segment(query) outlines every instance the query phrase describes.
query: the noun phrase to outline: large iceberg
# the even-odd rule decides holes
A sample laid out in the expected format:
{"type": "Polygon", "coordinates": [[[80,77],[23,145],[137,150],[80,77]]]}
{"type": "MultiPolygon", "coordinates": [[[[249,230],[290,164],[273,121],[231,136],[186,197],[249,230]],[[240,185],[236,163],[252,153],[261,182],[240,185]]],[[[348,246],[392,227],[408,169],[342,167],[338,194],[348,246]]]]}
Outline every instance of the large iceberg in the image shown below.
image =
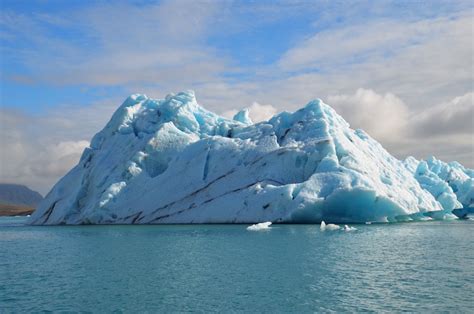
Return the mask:
{"type": "Polygon", "coordinates": [[[402,162],[389,154],[381,145],[362,130],[352,130],[347,122],[330,107],[319,100],[312,101],[295,113],[283,112],[266,121],[253,124],[245,110],[238,113],[232,120],[223,118],[199,106],[192,91],[187,91],[158,100],[141,95],[132,95],[119,107],[103,130],[96,134],[77,165],[55,185],[31,217],[30,224],[155,224],[178,223],[257,223],[262,221],[293,223],[319,223],[324,220],[333,223],[388,222],[441,218],[451,215],[453,209],[472,206],[474,195],[473,171],[455,163],[447,164],[432,158],[422,162],[410,157],[402,162]]]}

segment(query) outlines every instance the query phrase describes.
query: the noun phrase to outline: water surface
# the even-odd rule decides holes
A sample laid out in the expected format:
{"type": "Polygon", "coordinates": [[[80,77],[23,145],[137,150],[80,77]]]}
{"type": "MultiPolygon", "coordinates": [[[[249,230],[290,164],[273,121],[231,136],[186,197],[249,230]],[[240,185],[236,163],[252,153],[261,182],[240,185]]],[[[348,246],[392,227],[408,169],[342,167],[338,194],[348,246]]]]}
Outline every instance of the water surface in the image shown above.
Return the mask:
{"type": "Polygon", "coordinates": [[[275,225],[268,231],[247,231],[244,225],[107,226],[75,226],[41,227],[23,226],[24,218],[0,217],[0,310],[8,312],[55,311],[127,312],[188,311],[289,312],[340,311],[438,311],[469,312],[474,310],[474,256],[473,247],[474,221],[452,221],[373,225],[358,225],[355,232],[333,231],[321,232],[316,225],[275,225]]]}

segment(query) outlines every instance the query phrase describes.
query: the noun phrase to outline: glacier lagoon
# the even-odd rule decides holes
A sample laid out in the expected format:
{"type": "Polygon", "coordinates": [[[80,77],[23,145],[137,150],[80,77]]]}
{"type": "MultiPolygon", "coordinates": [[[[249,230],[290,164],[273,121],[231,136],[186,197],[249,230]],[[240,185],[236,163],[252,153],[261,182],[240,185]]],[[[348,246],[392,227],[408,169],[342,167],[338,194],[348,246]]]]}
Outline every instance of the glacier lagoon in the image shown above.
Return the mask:
{"type": "Polygon", "coordinates": [[[248,231],[246,225],[144,225],[44,226],[40,227],[25,225],[25,217],[0,217],[0,312],[78,311],[93,312],[167,312],[171,311],[224,312],[231,310],[238,312],[279,312],[350,311],[472,312],[474,289],[474,252],[472,248],[474,220],[454,220],[364,225],[355,225],[356,231],[346,232],[342,230],[321,231],[319,225],[271,225],[268,230],[248,231]]]}
{"type": "Polygon", "coordinates": [[[315,100],[293,113],[283,112],[266,121],[254,124],[244,109],[231,119],[225,119],[199,106],[192,90],[158,100],[133,94],[119,107],[103,130],[96,134],[77,165],[56,184],[30,218],[0,218],[0,258],[2,275],[0,307],[8,310],[39,311],[171,311],[308,312],[315,311],[472,311],[474,264],[472,248],[473,221],[455,219],[472,213],[474,198],[474,171],[456,162],[446,163],[435,158],[398,160],[362,130],[353,130],[345,120],[320,100],[315,100]],[[32,227],[31,225],[65,225],[86,225],[32,227]],[[286,223],[312,223],[291,225],[286,223]]]}

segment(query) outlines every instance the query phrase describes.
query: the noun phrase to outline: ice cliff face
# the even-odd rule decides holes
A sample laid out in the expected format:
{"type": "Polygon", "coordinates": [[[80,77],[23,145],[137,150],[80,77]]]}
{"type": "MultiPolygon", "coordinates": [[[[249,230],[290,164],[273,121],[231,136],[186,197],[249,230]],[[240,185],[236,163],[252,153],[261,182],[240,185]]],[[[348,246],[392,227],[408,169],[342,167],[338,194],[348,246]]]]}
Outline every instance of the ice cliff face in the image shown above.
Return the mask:
{"type": "Polygon", "coordinates": [[[182,92],[159,101],[142,95],[132,95],[120,106],[104,129],[94,136],[90,146],[84,152],[79,163],[57,183],[30,219],[31,224],[110,224],[213,223],[297,222],[306,223],[325,221],[330,222],[402,221],[416,219],[444,218],[453,208],[472,205],[474,196],[473,172],[456,163],[446,164],[434,159],[420,162],[411,157],[402,162],[390,155],[382,146],[363,131],[350,129],[348,123],[330,107],[319,100],[313,101],[294,113],[283,112],[264,122],[252,124],[247,111],[241,111],[230,121],[204,109],[198,105],[193,92],[182,92]]]}

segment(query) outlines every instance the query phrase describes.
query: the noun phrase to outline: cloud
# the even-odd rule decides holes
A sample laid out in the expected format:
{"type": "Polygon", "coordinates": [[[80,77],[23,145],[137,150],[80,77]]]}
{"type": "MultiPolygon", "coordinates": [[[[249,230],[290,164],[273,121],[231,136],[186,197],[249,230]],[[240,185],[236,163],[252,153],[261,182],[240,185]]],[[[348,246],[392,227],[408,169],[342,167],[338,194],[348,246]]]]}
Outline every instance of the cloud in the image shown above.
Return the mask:
{"type": "Polygon", "coordinates": [[[28,157],[32,157],[26,163],[28,167],[23,168],[23,173],[29,177],[41,177],[52,178],[54,179],[62,176],[74,166],[76,165],[84,149],[89,146],[89,142],[85,140],[80,141],[62,141],[56,144],[47,144],[42,150],[37,150],[28,157]]]}
{"type": "MultiPolygon", "coordinates": [[[[443,40],[452,39],[458,43],[464,39],[469,39],[471,32],[471,16],[467,13],[462,15],[412,21],[390,19],[370,20],[357,25],[346,25],[321,31],[301,42],[287,51],[281,58],[278,63],[281,68],[288,71],[292,71],[311,68],[326,70],[343,65],[378,62],[390,59],[411,49],[429,44],[439,39],[443,40]]],[[[462,45],[454,47],[466,50],[473,49],[462,45]]]]}
{"type": "Polygon", "coordinates": [[[39,114],[29,114],[24,112],[4,108],[0,108],[0,144],[2,148],[0,152],[0,182],[25,184],[43,194],[47,193],[54,183],[77,163],[85,147],[87,147],[92,136],[102,128],[111,116],[112,112],[116,109],[117,103],[111,100],[110,102],[100,102],[84,107],[64,106],[39,114]]]}
{"type": "Polygon", "coordinates": [[[351,92],[362,85],[378,91],[394,93],[412,105],[426,107],[464,93],[472,89],[472,68],[474,49],[472,31],[472,14],[466,12],[439,18],[429,18],[413,21],[387,19],[376,21],[367,21],[361,24],[326,30],[316,34],[290,48],[278,62],[279,69],[287,73],[287,78],[274,83],[282,85],[286,83],[312,86],[322,94],[334,94],[351,92]]]}
{"type": "MultiPolygon", "coordinates": [[[[165,1],[139,5],[98,3],[52,16],[47,14],[15,14],[5,9],[1,16],[6,35],[21,43],[21,48],[2,45],[6,55],[12,56],[27,69],[27,73],[12,73],[9,77],[17,82],[38,82],[63,85],[83,84],[90,86],[122,86],[134,93],[152,89],[154,95],[178,90],[195,89],[205,102],[216,108],[224,106],[225,110],[254,102],[271,103],[280,109],[295,109],[301,102],[330,95],[351,93],[361,86],[382,92],[396,94],[412,106],[427,107],[431,104],[446,101],[471,89],[472,81],[471,65],[474,52],[472,42],[472,12],[466,4],[439,5],[447,14],[424,5],[415,13],[408,7],[393,6],[389,3],[369,4],[363,3],[356,7],[341,3],[326,3],[286,2],[268,5],[207,1],[191,2],[165,1]],[[241,33],[248,34],[248,42],[260,27],[268,28],[275,23],[294,21],[290,18],[301,20],[313,20],[310,26],[304,27],[293,38],[284,38],[280,48],[284,53],[275,61],[249,65],[232,59],[228,52],[213,41],[214,36],[226,37],[241,33]],[[231,92],[218,103],[213,98],[224,89],[231,92]],[[242,23],[250,15],[254,23],[242,23]],[[242,103],[233,103],[242,98],[242,103]]],[[[242,49],[237,44],[234,50],[242,49]]]]}
{"type": "Polygon", "coordinates": [[[265,105],[255,102],[249,107],[249,114],[252,120],[252,121],[257,122],[264,121],[269,119],[277,113],[277,109],[271,105],[265,105]]]}
{"type": "Polygon", "coordinates": [[[354,63],[359,63],[387,53],[392,50],[398,49],[409,44],[409,41],[416,40],[419,36],[416,25],[402,25],[393,21],[385,21],[355,26],[345,27],[338,29],[332,29],[320,32],[300,43],[295,47],[286,52],[279,61],[279,65],[283,70],[292,71],[311,68],[323,70],[331,70],[331,67],[354,63]],[[407,30],[413,33],[409,36],[405,35],[407,30]],[[386,29],[392,29],[392,32],[382,32],[386,29]]]}
{"type": "Polygon", "coordinates": [[[471,140],[474,135],[474,93],[470,92],[446,102],[432,107],[420,113],[413,118],[412,122],[415,126],[414,131],[419,137],[430,136],[448,136],[461,134],[466,135],[471,135],[471,140]]]}
{"type": "Polygon", "coordinates": [[[471,168],[474,166],[474,93],[472,92],[454,98],[447,102],[434,105],[430,108],[417,113],[398,97],[389,93],[379,94],[372,90],[358,89],[354,94],[329,96],[327,102],[354,127],[363,129],[380,142],[391,153],[402,159],[411,154],[421,160],[433,155],[446,161],[456,160],[471,168]]]}
{"type": "Polygon", "coordinates": [[[9,167],[2,167],[0,179],[1,182],[24,184],[33,189],[45,195],[58,180],[77,164],[84,148],[89,145],[89,141],[77,141],[79,142],[68,141],[42,146],[32,144],[25,140],[15,145],[21,145],[22,150],[20,154],[18,152],[14,153],[10,151],[2,154],[2,162],[9,167]]]}
{"type": "MultiPolygon", "coordinates": [[[[251,106],[247,107],[246,107],[249,111],[249,115],[252,121],[255,123],[268,120],[278,112],[276,108],[271,105],[263,105],[256,102],[253,102],[251,106]]],[[[233,118],[233,116],[240,110],[234,109],[230,110],[229,110],[222,113],[222,116],[229,118],[233,118]]]]}
{"type": "MultiPolygon", "coordinates": [[[[116,85],[134,83],[144,84],[151,82],[166,85],[173,82],[188,83],[204,82],[216,77],[224,68],[225,61],[210,47],[205,44],[205,35],[210,23],[219,10],[219,3],[210,1],[188,2],[184,5],[182,1],[164,1],[158,4],[136,5],[122,3],[106,4],[97,4],[66,12],[67,16],[59,21],[50,15],[44,14],[21,15],[10,12],[2,12],[0,23],[12,39],[10,43],[21,43],[24,47],[15,50],[16,59],[29,69],[29,76],[39,82],[62,85],[67,84],[85,84],[90,86],[105,85],[116,85]]],[[[21,76],[13,75],[17,80],[21,76]]]]}
{"type": "Polygon", "coordinates": [[[331,95],[327,98],[327,102],[336,109],[337,112],[347,119],[353,128],[362,128],[377,140],[385,142],[390,142],[395,140],[405,133],[407,120],[409,116],[409,111],[405,103],[398,97],[390,93],[381,95],[372,90],[359,88],[353,95],[331,95]]]}
{"type": "Polygon", "coordinates": [[[460,162],[466,166],[474,169],[474,93],[472,92],[454,98],[449,101],[436,105],[417,114],[410,121],[410,140],[399,147],[398,151],[401,153],[411,154],[407,150],[411,149],[420,156],[433,155],[448,161],[455,160],[460,162]]]}

